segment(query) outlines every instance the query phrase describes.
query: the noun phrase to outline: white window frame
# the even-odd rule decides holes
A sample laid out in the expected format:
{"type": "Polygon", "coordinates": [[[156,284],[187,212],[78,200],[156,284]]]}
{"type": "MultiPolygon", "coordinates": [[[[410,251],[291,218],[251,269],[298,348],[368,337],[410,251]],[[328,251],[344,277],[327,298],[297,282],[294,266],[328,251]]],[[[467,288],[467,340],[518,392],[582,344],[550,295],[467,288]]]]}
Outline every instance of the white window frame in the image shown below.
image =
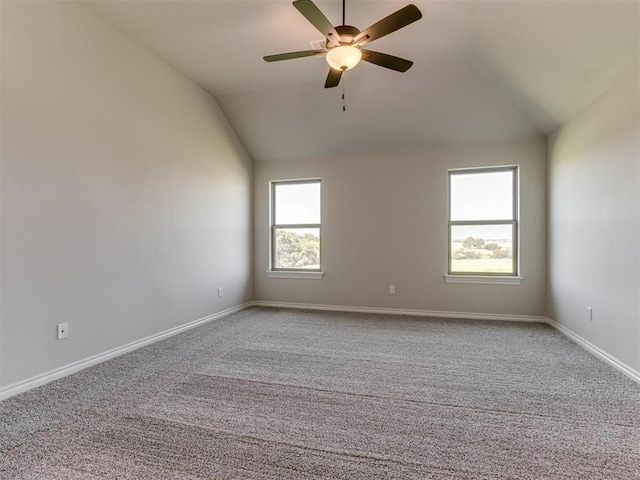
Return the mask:
{"type": "MultiPolygon", "coordinates": [[[[292,278],[319,279],[323,278],[322,265],[322,211],[320,211],[320,223],[286,224],[275,224],[276,214],[276,186],[282,185],[319,184],[322,191],[322,183],[320,178],[310,178],[308,179],[300,179],[270,181],[270,224],[269,269],[266,274],[270,277],[281,278],[292,278]],[[276,250],[276,230],[284,228],[317,228],[319,233],[320,243],[320,252],[319,267],[316,269],[302,268],[281,268],[275,267],[276,250]]],[[[320,193],[321,201],[322,193],[320,193]]]]}
{"type": "Polygon", "coordinates": [[[448,223],[447,246],[447,273],[444,279],[449,283],[473,283],[496,284],[519,285],[522,280],[520,273],[520,247],[519,194],[519,165],[505,165],[501,166],[480,167],[453,169],[448,170],[448,223]],[[513,195],[512,218],[499,220],[451,220],[451,214],[451,180],[453,175],[501,172],[513,172],[513,195]],[[503,273],[497,272],[452,272],[451,267],[451,234],[453,226],[486,226],[500,225],[512,225],[512,237],[513,261],[512,272],[503,273]]]}

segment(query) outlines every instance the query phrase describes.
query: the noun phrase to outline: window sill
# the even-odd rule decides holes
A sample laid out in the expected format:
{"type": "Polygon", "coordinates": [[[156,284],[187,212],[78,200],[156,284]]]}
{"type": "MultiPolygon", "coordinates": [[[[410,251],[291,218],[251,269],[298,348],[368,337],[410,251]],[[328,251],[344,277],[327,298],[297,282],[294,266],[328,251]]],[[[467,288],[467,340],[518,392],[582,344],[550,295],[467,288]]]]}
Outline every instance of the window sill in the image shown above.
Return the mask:
{"type": "Polygon", "coordinates": [[[520,285],[524,277],[516,276],[511,276],[467,275],[444,275],[445,281],[449,283],[476,284],[512,285],[520,285]]]}
{"type": "Polygon", "coordinates": [[[305,279],[322,279],[324,272],[312,271],[267,271],[266,273],[268,277],[273,278],[282,278],[305,279]]]}

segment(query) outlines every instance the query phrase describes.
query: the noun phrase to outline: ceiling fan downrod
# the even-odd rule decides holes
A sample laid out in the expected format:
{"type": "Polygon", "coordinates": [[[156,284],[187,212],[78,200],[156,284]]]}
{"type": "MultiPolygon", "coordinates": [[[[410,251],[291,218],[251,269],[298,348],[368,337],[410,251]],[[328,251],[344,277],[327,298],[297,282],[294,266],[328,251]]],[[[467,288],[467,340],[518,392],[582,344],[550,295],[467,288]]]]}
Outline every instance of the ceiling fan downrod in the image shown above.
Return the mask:
{"type": "Polygon", "coordinates": [[[346,25],[345,14],[345,8],[346,0],[343,0],[342,3],[342,25],[346,25]]]}

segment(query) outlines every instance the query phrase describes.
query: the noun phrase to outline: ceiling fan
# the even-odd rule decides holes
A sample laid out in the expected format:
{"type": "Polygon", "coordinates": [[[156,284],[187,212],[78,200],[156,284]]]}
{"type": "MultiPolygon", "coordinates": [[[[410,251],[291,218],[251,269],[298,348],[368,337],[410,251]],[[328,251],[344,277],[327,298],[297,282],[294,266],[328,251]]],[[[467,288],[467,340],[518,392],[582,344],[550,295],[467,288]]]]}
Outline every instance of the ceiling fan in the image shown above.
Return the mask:
{"type": "Polygon", "coordinates": [[[327,61],[331,67],[325,83],[325,88],[336,87],[340,82],[343,72],[353,68],[362,60],[396,71],[405,72],[413,65],[412,61],[379,52],[362,49],[366,44],[402,28],[422,18],[420,10],[414,5],[410,4],[370,26],[362,32],[356,27],[345,24],[345,0],[342,3],[342,24],[334,27],[325,16],[311,0],[295,0],[293,5],[309,22],[326,37],[325,49],[301,51],[265,56],[264,61],[272,62],[326,54],[327,61]]]}

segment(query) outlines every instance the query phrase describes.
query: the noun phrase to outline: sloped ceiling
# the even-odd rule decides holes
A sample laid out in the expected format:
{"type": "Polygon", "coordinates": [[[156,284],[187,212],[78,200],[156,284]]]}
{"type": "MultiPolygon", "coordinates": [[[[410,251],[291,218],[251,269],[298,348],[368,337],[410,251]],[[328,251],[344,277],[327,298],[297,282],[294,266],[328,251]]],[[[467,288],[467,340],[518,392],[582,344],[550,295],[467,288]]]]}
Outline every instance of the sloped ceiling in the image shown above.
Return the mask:
{"type": "MultiPolygon", "coordinates": [[[[194,0],[86,0],[82,3],[128,36],[146,47],[214,95],[254,161],[301,160],[337,154],[385,151],[436,145],[524,139],[549,133],[588,106],[616,80],[640,61],[640,1],[526,0],[499,1],[483,0],[413,1],[423,13],[423,19],[370,44],[369,48],[415,61],[413,68],[402,74],[363,62],[344,76],[347,111],[342,111],[341,88],[323,89],[328,67],[323,57],[313,57],[274,63],[263,62],[263,55],[310,49],[310,42],[323,38],[287,0],[240,1],[194,0]]],[[[394,0],[347,0],[346,21],[362,30],[410,2],[394,0]]],[[[341,21],[341,0],[314,1],[334,25],[341,21]]]]}

